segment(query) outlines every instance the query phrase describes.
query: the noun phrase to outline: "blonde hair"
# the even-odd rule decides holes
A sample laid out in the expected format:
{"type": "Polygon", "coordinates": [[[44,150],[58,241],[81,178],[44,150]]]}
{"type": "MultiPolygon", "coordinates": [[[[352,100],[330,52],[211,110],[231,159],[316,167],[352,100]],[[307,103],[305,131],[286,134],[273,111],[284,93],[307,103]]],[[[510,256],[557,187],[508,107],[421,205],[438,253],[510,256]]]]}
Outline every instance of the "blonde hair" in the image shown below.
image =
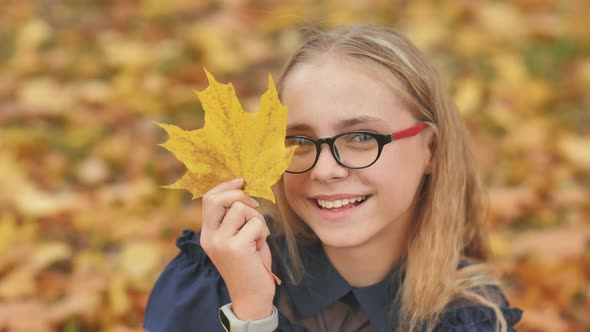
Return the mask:
{"type": "MultiPolygon", "coordinates": [[[[476,303],[492,308],[497,316],[496,330],[506,331],[506,323],[496,300],[486,295],[485,286],[497,284],[493,271],[485,262],[488,258],[488,247],[481,200],[481,191],[468,141],[468,135],[458,112],[437,72],[424,55],[403,36],[389,29],[364,25],[342,27],[332,31],[319,33],[301,46],[287,63],[279,82],[279,91],[283,90],[283,81],[296,66],[321,55],[340,56],[378,66],[395,77],[392,87],[397,95],[402,98],[418,120],[429,122],[435,133],[431,147],[434,162],[431,173],[425,176],[416,196],[416,212],[405,254],[400,263],[404,275],[399,293],[394,299],[400,306],[400,330],[407,331],[431,330],[439,323],[443,311],[457,303],[476,303]],[[458,270],[459,262],[470,262],[467,267],[458,270]]],[[[314,235],[291,209],[285,197],[282,179],[273,189],[277,198],[276,218],[282,221],[275,224],[274,235],[285,236],[291,265],[290,278],[297,281],[301,264],[297,254],[297,242],[306,239],[314,239],[314,235]]]]}

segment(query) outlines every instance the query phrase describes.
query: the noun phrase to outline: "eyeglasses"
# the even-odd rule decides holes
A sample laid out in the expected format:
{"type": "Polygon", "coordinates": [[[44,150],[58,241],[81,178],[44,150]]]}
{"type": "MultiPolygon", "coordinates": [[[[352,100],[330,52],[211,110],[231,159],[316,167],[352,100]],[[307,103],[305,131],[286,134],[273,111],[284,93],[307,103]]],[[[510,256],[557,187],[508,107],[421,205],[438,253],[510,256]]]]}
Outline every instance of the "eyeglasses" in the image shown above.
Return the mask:
{"type": "Polygon", "coordinates": [[[377,161],[381,154],[383,146],[393,141],[414,136],[420,133],[425,128],[429,126],[426,123],[422,122],[411,127],[389,134],[379,134],[368,131],[352,131],[341,133],[332,137],[314,139],[310,137],[301,135],[286,136],[285,143],[286,147],[298,146],[294,153],[290,164],[286,172],[295,174],[307,172],[314,167],[318,160],[322,144],[328,144],[331,152],[338,164],[349,169],[359,169],[366,168],[372,165],[377,161]]]}

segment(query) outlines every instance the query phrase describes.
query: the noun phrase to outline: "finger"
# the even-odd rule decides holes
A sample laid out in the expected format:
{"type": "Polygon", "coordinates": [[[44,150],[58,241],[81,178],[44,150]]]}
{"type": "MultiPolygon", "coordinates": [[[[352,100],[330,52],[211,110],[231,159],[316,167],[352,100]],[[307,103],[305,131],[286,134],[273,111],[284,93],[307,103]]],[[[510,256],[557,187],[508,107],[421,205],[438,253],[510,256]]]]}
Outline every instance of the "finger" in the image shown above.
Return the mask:
{"type": "Polygon", "coordinates": [[[266,241],[266,237],[265,239],[260,239],[256,241],[256,250],[259,251],[262,249],[266,241]]]}
{"type": "Polygon", "coordinates": [[[257,218],[261,220],[265,220],[263,216],[255,209],[247,205],[240,201],[235,201],[227,211],[218,229],[219,233],[229,237],[237,234],[247,221],[253,218],[257,218]]]}
{"type": "Polygon", "coordinates": [[[203,196],[202,205],[202,227],[205,232],[211,230],[217,230],[227,210],[231,207],[234,202],[239,201],[253,208],[258,207],[258,202],[249,196],[243,191],[239,189],[227,189],[229,190],[214,192],[209,192],[203,196]]]}
{"type": "Polygon", "coordinates": [[[266,237],[270,234],[268,227],[264,220],[257,217],[255,217],[248,220],[237,234],[235,235],[234,240],[245,245],[250,244],[256,242],[260,240],[265,241],[266,237]]]}
{"type": "Polygon", "coordinates": [[[241,177],[233,180],[224,182],[221,183],[211,189],[202,197],[202,232],[205,233],[211,230],[216,230],[219,226],[219,224],[225,213],[226,207],[223,206],[223,197],[219,195],[221,193],[225,191],[236,190],[243,188],[244,181],[241,177]]]}
{"type": "MultiPolygon", "coordinates": [[[[248,220],[248,221],[234,238],[234,241],[240,242],[246,245],[250,244],[254,240],[256,243],[256,251],[260,251],[264,246],[267,238],[270,234],[267,224],[263,220],[265,219],[253,218],[248,220]]],[[[280,286],[282,282],[281,279],[273,273],[270,267],[272,262],[269,262],[267,266],[261,256],[261,262],[267,271],[270,277],[280,286]]]]}
{"type": "Polygon", "coordinates": [[[244,183],[244,179],[242,178],[237,178],[230,181],[223,182],[217,185],[208,191],[208,193],[215,193],[224,191],[232,189],[240,189],[243,187],[244,183]]]}

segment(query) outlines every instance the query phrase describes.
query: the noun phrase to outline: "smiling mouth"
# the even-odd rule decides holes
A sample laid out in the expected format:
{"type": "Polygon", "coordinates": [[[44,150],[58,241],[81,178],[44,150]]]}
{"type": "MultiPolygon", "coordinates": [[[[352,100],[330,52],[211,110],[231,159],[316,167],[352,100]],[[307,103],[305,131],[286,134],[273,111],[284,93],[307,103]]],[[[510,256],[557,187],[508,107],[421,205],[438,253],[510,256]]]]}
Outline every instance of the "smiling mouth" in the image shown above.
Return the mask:
{"type": "Polygon", "coordinates": [[[354,198],[335,200],[323,200],[319,199],[315,200],[318,207],[325,210],[331,210],[343,208],[348,208],[360,205],[361,204],[366,201],[369,196],[359,196],[354,198]]]}

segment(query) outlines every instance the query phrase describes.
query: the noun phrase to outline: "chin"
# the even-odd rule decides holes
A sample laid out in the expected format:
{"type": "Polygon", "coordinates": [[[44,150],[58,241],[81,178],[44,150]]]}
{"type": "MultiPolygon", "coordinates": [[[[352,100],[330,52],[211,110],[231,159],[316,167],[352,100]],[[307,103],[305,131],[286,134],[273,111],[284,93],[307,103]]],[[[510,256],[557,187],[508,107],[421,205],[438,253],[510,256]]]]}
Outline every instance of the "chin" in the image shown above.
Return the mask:
{"type": "Polygon", "coordinates": [[[332,230],[316,231],[315,233],[318,237],[323,245],[338,248],[346,248],[357,247],[367,242],[368,239],[357,231],[353,233],[349,232],[336,231],[332,230]]]}

